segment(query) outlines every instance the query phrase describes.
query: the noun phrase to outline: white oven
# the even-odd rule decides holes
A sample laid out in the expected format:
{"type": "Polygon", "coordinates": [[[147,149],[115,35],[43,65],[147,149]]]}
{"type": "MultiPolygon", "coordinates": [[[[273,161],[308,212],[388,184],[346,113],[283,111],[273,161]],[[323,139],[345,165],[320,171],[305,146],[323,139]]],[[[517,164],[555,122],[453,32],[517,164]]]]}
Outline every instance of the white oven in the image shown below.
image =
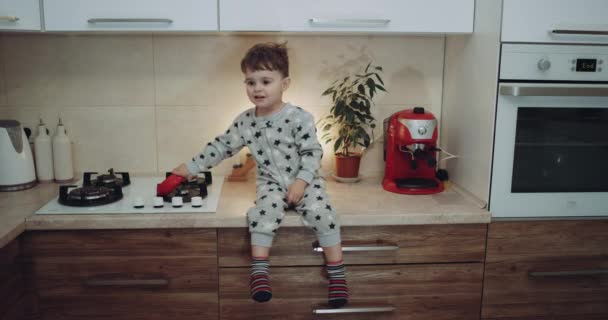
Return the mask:
{"type": "Polygon", "coordinates": [[[608,45],[503,44],[500,67],[489,208],[494,217],[527,217],[608,216],[608,71],[605,67],[608,63],[608,45]]]}

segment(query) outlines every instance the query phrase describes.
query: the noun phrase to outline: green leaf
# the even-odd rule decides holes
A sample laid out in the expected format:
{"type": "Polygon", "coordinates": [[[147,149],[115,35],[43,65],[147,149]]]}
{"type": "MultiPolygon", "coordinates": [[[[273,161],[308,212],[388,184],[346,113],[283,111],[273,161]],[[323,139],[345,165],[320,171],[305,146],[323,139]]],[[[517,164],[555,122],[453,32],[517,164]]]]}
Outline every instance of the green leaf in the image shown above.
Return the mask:
{"type": "Polygon", "coordinates": [[[379,74],[375,73],[374,74],[378,80],[383,86],[384,84],[384,83],[382,79],[379,74]]]}
{"type": "Polygon", "coordinates": [[[343,141],[343,137],[340,137],[335,141],[334,146],[334,152],[335,154],[340,147],[341,147],[343,141]]]}
{"type": "Polygon", "coordinates": [[[381,66],[376,66],[375,69],[380,71],[384,71],[383,70],[381,66]]]}
{"type": "Polygon", "coordinates": [[[376,124],[372,123],[371,125],[370,123],[370,127],[373,129],[376,128],[376,124]]]}
{"type": "Polygon", "coordinates": [[[377,88],[382,91],[386,92],[385,88],[384,87],[380,85],[376,85],[376,89],[377,88]]]}
{"type": "Polygon", "coordinates": [[[326,124],[323,128],[322,130],[325,131],[327,131],[331,129],[332,125],[330,124],[326,124]]]}
{"type": "Polygon", "coordinates": [[[333,88],[334,87],[331,87],[329,88],[322,93],[322,96],[328,95],[329,94],[335,92],[333,88]]]}
{"type": "Polygon", "coordinates": [[[359,84],[357,88],[359,93],[363,95],[365,95],[365,89],[363,85],[361,84],[359,84]]]}
{"type": "Polygon", "coordinates": [[[371,62],[369,62],[365,69],[366,74],[367,73],[369,68],[371,64],[371,62]]]}

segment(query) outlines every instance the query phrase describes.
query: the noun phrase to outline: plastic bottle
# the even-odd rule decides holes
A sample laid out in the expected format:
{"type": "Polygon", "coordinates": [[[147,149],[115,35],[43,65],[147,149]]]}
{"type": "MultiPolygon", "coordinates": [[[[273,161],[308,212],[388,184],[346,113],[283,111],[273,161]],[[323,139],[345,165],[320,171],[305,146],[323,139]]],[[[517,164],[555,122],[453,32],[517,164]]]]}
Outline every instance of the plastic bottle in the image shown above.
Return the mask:
{"type": "Polygon", "coordinates": [[[34,152],[37,177],[40,182],[52,182],[54,178],[53,158],[51,137],[48,135],[48,131],[41,118],[38,128],[38,134],[34,140],[34,152]]]}
{"type": "Polygon", "coordinates": [[[71,143],[69,139],[65,128],[60,117],[55,136],[54,136],[52,140],[54,173],[56,182],[62,183],[70,181],[74,178],[71,146],[71,143]]]}

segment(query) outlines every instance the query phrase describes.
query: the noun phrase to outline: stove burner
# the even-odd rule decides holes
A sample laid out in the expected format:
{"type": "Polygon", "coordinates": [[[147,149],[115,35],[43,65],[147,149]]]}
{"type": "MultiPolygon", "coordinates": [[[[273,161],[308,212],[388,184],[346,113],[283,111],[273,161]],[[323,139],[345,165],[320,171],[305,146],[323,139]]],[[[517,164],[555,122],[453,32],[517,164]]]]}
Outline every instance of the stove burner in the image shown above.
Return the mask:
{"type": "Polygon", "coordinates": [[[102,205],[112,203],[118,201],[123,197],[122,188],[121,186],[106,187],[92,186],[85,186],[77,188],[75,185],[64,185],[60,187],[59,203],[70,206],[77,206],[81,207],[102,205]],[[70,188],[76,188],[71,190],[70,188]]]}
{"type": "Polygon", "coordinates": [[[112,168],[109,169],[107,174],[98,175],[95,179],[91,180],[91,175],[97,175],[97,172],[85,172],[83,175],[83,186],[100,186],[108,187],[119,186],[123,187],[130,184],[130,178],[128,172],[116,172],[116,174],[112,168]],[[122,177],[118,177],[116,175],[119,175],[122,177]]]}
{"type": "MultiPolygon", "coordinates": [[[[212,184],[212,176],[210,171],[204,171],[202,176],[197,176],[195,179],[183,182],[178,186],[170,193],[163,197],[165,202],[171,202],[173,197],[182,197],[183,202],[186,203],[191,202],[191,198],[199,196],[199,197],[204,198],[208,196],[207,185],[212,184]]],[[[166,173],[167,178],[171,173],[166,173]]]]}

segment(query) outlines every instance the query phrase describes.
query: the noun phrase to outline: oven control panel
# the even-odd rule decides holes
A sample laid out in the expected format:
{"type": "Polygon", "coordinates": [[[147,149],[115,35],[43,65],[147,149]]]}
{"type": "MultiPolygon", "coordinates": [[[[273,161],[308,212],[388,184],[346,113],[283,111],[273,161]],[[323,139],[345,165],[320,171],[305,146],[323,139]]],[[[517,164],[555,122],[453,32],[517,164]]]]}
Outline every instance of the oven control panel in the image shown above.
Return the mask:
{"type": "Polygon", "coordinates": [[[515,44],[503,44],[501,50],[500,80],[530,80],[563,81],[588,81],[601,82],[608,81],[608,70],[605,69],[608,62],[608,46],[570,45],[515,44]]]}

